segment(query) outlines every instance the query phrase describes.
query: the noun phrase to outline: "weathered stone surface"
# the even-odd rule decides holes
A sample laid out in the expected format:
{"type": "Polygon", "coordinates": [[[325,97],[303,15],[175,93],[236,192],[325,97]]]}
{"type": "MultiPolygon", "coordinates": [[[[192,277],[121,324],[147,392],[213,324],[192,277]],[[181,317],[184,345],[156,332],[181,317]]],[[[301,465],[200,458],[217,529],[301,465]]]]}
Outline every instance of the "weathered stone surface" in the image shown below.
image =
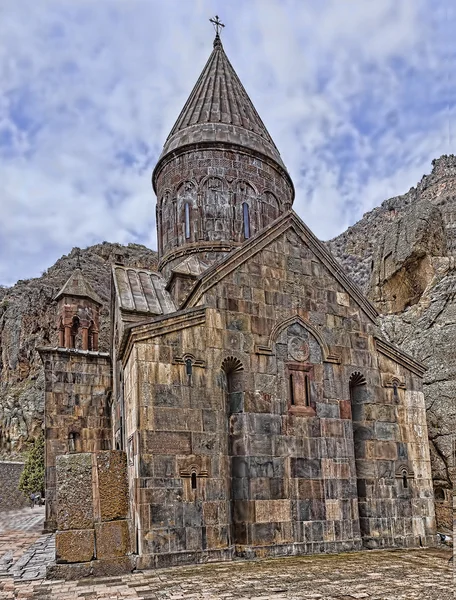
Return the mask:
{"type": "Polygon", "coordinates": [[[93,503],[92,480],[92,456],[88,453],[77,453],[57,456],[56,463],[57,521],[58,530],[83,529],[93,528],[93,503]]]}
{"type": "Polygon", "coordinates": [[[114,521],[95,524],[96,548],[96,555],[97,559],[104,559],[119,558],[124,556],[130,552],[130,545],[128,523],[126,520],[118,520],[114,521]]]}
{"type": "Polygon", "coordinates": [[[58,531],[55,538],[56,548],[56,559],[57,563],[75,563],[91,561],[94,557],[95,549],[95,538],[93,529],[58,531]]]}
{"type": "Polygon", "coordinates": [[[52,580],[57,580],[74,581],[83,579],[92,576],[92,562],[85,562],[87,563],[63,564],[52,564],[47,566],[46,573],[46,578],[52,580]]]}
{"type": "Polygon", "coordinates": [[[127,557],[99,560],[92,561],[91,565],[92,569],[92,575],[95,577],[112,577],[125,574],[130,573],[135,569],[135,557],[129,556],[127,557]]]}
{"type": "Polygon", "coordinates": [[[19,483],[21,474],[24,467],[24,462],[0,461],[0,489],[2,490],[0,496],[0,511],[8,511],[24,507],[28,504],[29,500],[25,494],[19,490],[19,483]]]}
{"type": "Polygon", "coordinates": [[[438,263],[432,259],[446,254],[446,233],[441,211],[426,199],[411,205],[402,217],[392,221],[376,249],[373,260],[373,267],[370,282],[370,295],[383,314],[398,313],[418,302],[436,274],[438,263]]]}
{"type": "Polygon", "coordinates": [[[127,459],[125,451],[111,451],[98,452],[96,455],[96,463],[98,483],[98,491],[100,511],[100,517],[102,521],[108,521],[116,519],[125,518],[128,513],[128,491],[127,468],[127,459]]]}

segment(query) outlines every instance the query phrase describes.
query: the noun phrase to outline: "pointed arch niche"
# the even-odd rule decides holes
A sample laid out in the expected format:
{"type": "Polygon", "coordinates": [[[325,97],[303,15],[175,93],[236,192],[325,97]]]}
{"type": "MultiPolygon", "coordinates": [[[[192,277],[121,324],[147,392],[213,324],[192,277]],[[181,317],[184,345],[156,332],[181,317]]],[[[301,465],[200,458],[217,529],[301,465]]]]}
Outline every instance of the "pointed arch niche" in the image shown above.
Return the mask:
{"type": "MultiPolygon", "coordinates": [[[[364,407],[368,394],[367,382],[365,376],[359,371],[353,371],[349,378],[349,391],[352,417],[354,452],[358,502],[361,512],[368,502],[368,482],[366,478],[361,476],[365,459],[365,442],[366,438],[372,435],[369,431],[364,422],[364,407]]],[[[369,520],[362,518],[360,522],[361,537],[368,537],[369,533],[369,520]]]]}
{"type": "Polygon", "coordinates": [[[247,436],[245,416],[243,413],[244,409],[244,386],[245,382],[243,365],[237,357],[229,356],[222,361],[221,369],[225,378],[224,385],[226,397],[227,435],[229,462],[229,492],[231,512],[231,520],[230,537],[233,544],[246,544],[248,524],[245,519],[245,512],[240,509],[247,498],[246,494],[249,478],[249,470],[244,457],[247,436]]]}

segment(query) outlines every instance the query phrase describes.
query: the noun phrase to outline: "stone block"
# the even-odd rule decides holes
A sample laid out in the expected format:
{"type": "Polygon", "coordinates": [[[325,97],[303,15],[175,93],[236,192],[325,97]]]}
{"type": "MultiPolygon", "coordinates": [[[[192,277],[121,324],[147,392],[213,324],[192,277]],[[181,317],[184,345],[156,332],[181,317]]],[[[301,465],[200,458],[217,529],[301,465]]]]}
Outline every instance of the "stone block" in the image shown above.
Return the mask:
{"type": "Polygon", "coordinates": [[[316,458],[315,459],[299,458],[290,458],[291,468],[291,476],[296,477],[308,479],[317,478],[321,477],[321,460],[316,458]]]}
{"type": "Polygon", "coordinates": [[[278,500],[259,500],[255,501],[255,521],[259,523],[266,522],[285,522],[291,520],[291,504],[290,500],[284,499],[280,499],[278,500]]]}
{"type": "Polygon", "coordinates": [[[46,579],[72,581],[79,580],[92,576],[92,562],[85,562],[87,563],[67,564],[51,564],[46,567],[46,579]]]}
{"type": "Polygon", "coordinates": [[[76,530],[88,529],[93,526],[93,504],[92,481],[92,458],[90,453],[80,453],[56,456],[56,484],[57,506],[57,528],[61,530],[78,529],[76,530]]]}
{"type": "Polygon", "coordinates": [[[130,552],[130,544],[128,523],[127,519],[95,524],[96,550],[96,555],[97,559],[104,559],[119,558],[124,556],[130,552]]]}
{"type": "Polygon", "coordinates": [[[98,560],[92,561],[92,573],[94,577],[113,577],[130,573],[135,569],[135,557],[131,556],[127,556],[119,558],[98,560]]]}
{"type": "Polygon", "coordinates": [[[94,529],[86,529],[84,530],[78,530],[58,531],[55,536],[56,554],[56,563],[72,563],[87,562],[93,559],[95,550],[94,543],[94,529]]]}
{"type": "Polygon", "coordinates": [[[98,489],[100,517],[103,522],[126,517],[128,513],[128,492],[127,465],[126,452],[113,450],[111,451],[101,451],[96,454],[96,462],[98,481],[98,489]]]}

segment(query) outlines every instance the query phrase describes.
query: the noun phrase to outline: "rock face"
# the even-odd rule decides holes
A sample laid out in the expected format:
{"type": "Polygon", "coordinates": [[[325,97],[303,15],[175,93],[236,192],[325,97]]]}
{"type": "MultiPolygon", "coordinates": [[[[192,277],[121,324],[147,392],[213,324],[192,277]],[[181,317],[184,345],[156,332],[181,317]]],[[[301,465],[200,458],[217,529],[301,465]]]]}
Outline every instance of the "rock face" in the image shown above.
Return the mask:
{"type": "Polygon", "coordinates": [[[349,273],[374,302],[382,314],[381,321],[383,331],[389,340],[402,348],[427,366],[424,383],[437,514],[439,525],[451,526],[449,503],[453,480],[452,442],[456,433],[456,226],[456,156],[450,155],[434,160],[432,172],[406,194],[386,201],[341,235],[327,243],[329,247],[349,273]]]}
{"type": "Polygon", "coordinates": [[[53,299],[69,277],[79,261],[85,276],[104,303],[101,311],[100,350],[109,350],[110,266],[120,261],[123,265],[155,269],[157,264],[157,254],[141,245],[131,244],[124,246],[117,244],[103,243],[81,250],[75,249],[68,255],[61,258],[39,278],[28,280],[21,280],[11,288],[0,287],[0,452],[12,456],[24,450],[27,441],[34,438],[42,427],[44,403],[44,377],[42,363],[36,351],[36,347],[57,345],[56,304],[53,299]]]}

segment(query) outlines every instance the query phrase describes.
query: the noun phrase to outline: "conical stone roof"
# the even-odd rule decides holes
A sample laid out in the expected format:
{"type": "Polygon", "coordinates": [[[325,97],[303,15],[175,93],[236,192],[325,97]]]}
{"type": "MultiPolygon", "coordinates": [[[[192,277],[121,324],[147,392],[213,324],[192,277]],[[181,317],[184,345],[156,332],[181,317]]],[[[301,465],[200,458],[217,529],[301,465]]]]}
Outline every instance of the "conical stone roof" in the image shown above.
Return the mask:
{"type": "Polygon", "coordinates": [[[221,142],[237,145],[255,151],[272,159],[286,170],[278,150],[226,55],[219,37],[216,36],[213,50],[199,78],[166,141],[160,159],[179,148],[196,143],[221,142]]]}
{"type": "Polygon", "coordinates": [[[101,306],[103,304],[100,298],[85,278],[80,268],[76,268],[62,288],[55,297],[55,301],[64,296],[78,297],[83,298],[90,299],[101,306]]]}

